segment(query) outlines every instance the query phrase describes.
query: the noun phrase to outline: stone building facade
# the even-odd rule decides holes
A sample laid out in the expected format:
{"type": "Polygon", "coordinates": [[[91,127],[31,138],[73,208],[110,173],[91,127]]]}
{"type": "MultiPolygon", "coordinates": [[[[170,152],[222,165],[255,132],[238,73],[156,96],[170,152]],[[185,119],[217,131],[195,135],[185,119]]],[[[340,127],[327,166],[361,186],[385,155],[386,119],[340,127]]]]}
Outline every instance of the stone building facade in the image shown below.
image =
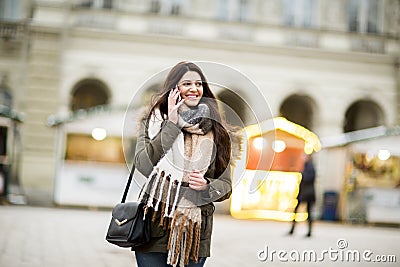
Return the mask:
{"type": "MultiPolygon", "coordinates": [[[[240,114],[239,95],[258,114],[267,110],[265,117],[282,115],[312,130],[322,138],[341,133],[381,125],[400,124],[400,0],[267,0],[147,0],[79,0],[74,1],[52,0],[1,0],[0,5],[1,14],[0,73],[8,77],[8,86],[14,101],[14,108],[25,114],[21,135],[23,147],[20,179],[29,197],[52,201],[57,160],[56,128],[47,125],[49,115],[62,114],[97,105],[127,106],[135,93],[148,78],[182,60],[219,62],[238,70],[250,79],[266,99],[269,108],[243,83],[232,77],[226,79],[224,86],[230,89],[216,92],[223,101],[237,110],[245,124],[253,123],[248,114],[240,114]]],[[[320,166],[322,173],[328,167],[320,166]]],[[[147,89],[157,88],[157,83],[147,89]]]]}

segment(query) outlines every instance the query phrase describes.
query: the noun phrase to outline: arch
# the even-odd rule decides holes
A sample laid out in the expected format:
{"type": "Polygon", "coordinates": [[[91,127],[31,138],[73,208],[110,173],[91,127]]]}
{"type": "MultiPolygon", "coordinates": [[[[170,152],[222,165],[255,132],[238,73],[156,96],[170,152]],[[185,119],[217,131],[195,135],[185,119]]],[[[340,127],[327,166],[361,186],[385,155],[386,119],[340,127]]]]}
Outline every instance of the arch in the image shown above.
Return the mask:
{"type": "MultiPolygon", "coordinates": [[[[245,102],[243,98],[233,91],[225,88],[222,91],[218,93],[217,98],[222,102],[228,106],[235,114],[231,114],[233,113],[226,110],[224,110],[227,122],[232,125],[241,126],[246,123],[247,109],[249,108],[247,103],[245,102]],[[239,118],[242,121],[238,121],[239,118]]],[[[224,107],[220,108],[224,109],[224,107]]]]}
{"type": "Polygon", "coordinates": [[[312,130],[315,125],[314,125],[316,106],[315,101],[310,97],[306,95],[293,94],[287,97],[282,103],[279,110],[280,116],[282,116],[289,120],[306,128],[312,130]]]}
{"type": "Polygon", "coordinates": [[[360,100],[353,102],[346,111],[344,121],[343,128],[343,132],[349,132],[369,128],[378,126],[383,125],[385,121],[383,109],[375,102],[371,100],[360,100]]]}
{"type": "Polygon", "coordinates": [[[109,104],[110,98],[110,92],[106,84],[101,81],[97,79],[84,79],[77,83],[74,87],[71,93],[70,110],[75,111],[82,109],[86,109],[100,105],[104,105],[109,104]]]}
{"type": "Polygon", "coordinates": [[[157,83],[156,83],[149,86],[142,92],[141,97],[141,103],[144,105],[148,105],[146,104],[151,103],[152,99],[153,96],[161,91],[162,85],[163,84],[157,83]]]}

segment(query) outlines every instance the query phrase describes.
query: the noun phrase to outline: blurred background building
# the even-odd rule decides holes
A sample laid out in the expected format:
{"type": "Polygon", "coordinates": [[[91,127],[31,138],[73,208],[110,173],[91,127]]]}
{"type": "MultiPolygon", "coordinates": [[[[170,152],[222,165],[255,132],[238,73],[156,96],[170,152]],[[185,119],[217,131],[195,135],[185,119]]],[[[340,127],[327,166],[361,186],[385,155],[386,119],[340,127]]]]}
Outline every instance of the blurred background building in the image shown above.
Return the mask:
{"type": "MultiPolygon", "coordinates": [[[[270,107],[266,106],[254,88],[249,88],[246,82],[235,76],[225,77],[223,87],[215,89],[219,98],[234,109],[246,125],[256,123],[246,107],[250,107],[265,120],[273,116],[282,116],[313,131],[330,147],[317,154],[318,190],[321,196],[326,191],[342,192],[347,183],[346,171],[349,155],[343,133],[380,126],[392,127],[400,122],[400,0],[170,0],[0,0],[0,74],[4,77],[0,89],[1,105],[12,109],[22,144],[10,164],[18,165],[7,179],[21,185],[30,202],[77,204],[106,206],[118,200],[125,180],[126,168],[123,149],[121,144],[124,110],[143,83],[146,94],[141,92],[143,100],[160,87],[161,79],[156,83],[144,83],[154,74],[183,60],[219,62],[239,70],[257,85],[270,107]],[[97,178],[92,175],[98,170],[102,170],[97,178]],[[109,191],[115,190],[115,194],[107,197],[109,191]],[[90,195],[91,188],[96,188],[94,195],[90,195]],[[77,200],[78,195],[87,197],[77,200]],[[25,114],[23,119],[16,115],[25,114]]],[[[134,146],[134,132],[127,140],[134,146]]],[[[399,177],[391,175],[394,188],[399,177]]],[[[206,72],[211,78],[217,74],[206,72]]]]}

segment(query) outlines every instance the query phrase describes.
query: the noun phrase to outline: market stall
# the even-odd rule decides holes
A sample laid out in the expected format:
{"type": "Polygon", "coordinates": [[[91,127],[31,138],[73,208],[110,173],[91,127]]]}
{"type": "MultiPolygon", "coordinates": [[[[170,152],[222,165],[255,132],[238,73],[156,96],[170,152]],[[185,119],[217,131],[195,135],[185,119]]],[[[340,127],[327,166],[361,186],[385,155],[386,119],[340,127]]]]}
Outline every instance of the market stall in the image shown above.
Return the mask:
{"type": "Polygon", "coordinates": [[[342,168],[342,177],[343,183],[341,195],[341,218],[346,221],[354,223],[387,223],[400,224],[400,145],[400,127],[387,127],[381,126],[378,127],[342,134],[331,138],[325,142],[324,149],[329,152],[341,147],[342,156],[345,160],[345,167],[342,168]]]}
{"type": "Polygon", "coordinates": [[[400,147],[395,144],[400,144],[400,129],[392,128],[390,129],[386,128],[383,135],[363,140],[356,140],[348,144],[348,151],[349,169],[346,175],[346,185],[345,190],[347,201],[347,219],[354,220],[364,221],[370,223],[400,223],[400,147]]]}
{"type": "MultiPolygon", "coordinates": [[[[231,213],[233,217],[238,218],[269,219],[273,219],[287,221],[291,221],[294,215],[293,210],[297,202],[297,196],[301,179],[301,172],[304,162],[303,154],[311,154],[316,151],[320,151],[320,143],[318,138],[315,134],[301,126],[289,121],[282,117],[278,117],[270,120],[264,121],[259,124],[248,126],[243,130],[244,140],[242,156],[234,171],[234,187],[231,202],[231,213]]],[[[296,220],[301,221],[307,219],[307,213],[303,212],[296,215],[296,220]]]]}
{"type": "MultiPolygon", "coordinates": [[[[98,107],[87,110],[82,110],[63,117],[52,116],[49,120],[49,125],[57,128],[58,136],[57,163],[54,198],[56,204],[63,205],[105,207],[112,207],[120,201],[129,172],[133,158],[136,141],[135,137],[137,122],[133,111],[126,113],[124,109],[105,107],[98,107]],[[127,123],[129,127],[124,127],[127,123]]],[[[132,182],[131,193],[136,195],[139,191],[139,186],[132,182]]]]}

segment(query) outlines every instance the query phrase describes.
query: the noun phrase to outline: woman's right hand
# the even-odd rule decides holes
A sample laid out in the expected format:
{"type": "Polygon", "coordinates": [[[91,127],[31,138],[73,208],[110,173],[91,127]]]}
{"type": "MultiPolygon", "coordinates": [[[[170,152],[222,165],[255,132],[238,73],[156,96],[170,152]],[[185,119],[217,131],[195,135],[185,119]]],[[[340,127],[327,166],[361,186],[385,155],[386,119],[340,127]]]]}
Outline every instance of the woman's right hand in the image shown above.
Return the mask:
{"type": "Polygon", "coordinates": [[[178,87],[176,87],[170,91],[168,98],[168,119],[172,122],[176,124],[178,123],[178,111],[179,107],[183,104],[184,100],[185,99],[181,99],[178,103],[177,101],[180,94],[178,87]]]}

